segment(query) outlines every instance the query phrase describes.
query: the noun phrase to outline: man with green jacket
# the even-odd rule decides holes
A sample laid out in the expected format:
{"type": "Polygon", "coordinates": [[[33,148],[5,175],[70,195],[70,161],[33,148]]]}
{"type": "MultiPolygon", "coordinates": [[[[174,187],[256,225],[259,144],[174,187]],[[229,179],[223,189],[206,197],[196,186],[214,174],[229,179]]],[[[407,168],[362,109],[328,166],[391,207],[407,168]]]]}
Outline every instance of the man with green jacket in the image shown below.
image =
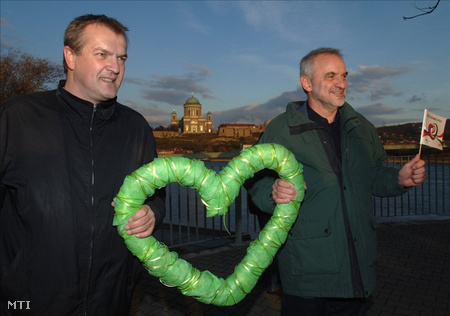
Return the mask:
{"type": "MultiPolygon", "coordinates": [[[[340,51],[333,48],[320,48],[311,52],[302,59],[300,65],[300,82],[308,97],[307,101],[289,103],[285,112],[271,121],[259,142],[280,144],[291,150],[304,167],[304,175],[307,188],[296,223],[292,227],[287,240],[279,254],[279,265],[283,290],[282,315],[363,315],[365,311],[365,299],[373,293],[376,281],[375,271],[376,251],[376,222],[372,208],[372,196],[396,196],[407,192],[408,188],[423,183],[425,176],[424,162],[418,154],[400,170],[383,166],[386,155],[375,128],[367,119],[353,109],[345,100],[347,85],[347,71],[340,51]]],[[[248,189],[254,203],[265,212],[272,213],[276,203],[286,203],[296,199],[296,192],[291,184],[282,180],[266,177],[248,189]]]]}

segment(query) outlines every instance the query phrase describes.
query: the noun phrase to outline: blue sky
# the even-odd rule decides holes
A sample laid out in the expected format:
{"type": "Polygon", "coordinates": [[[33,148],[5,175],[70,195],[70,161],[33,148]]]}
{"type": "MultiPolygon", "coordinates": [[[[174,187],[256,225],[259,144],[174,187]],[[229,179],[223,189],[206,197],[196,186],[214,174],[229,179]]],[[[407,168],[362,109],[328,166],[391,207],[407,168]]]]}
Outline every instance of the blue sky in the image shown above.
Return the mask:
{"type": "Polygon", "coordinates": [[[129,27],[130,44],[124,82],[119,92],[119,101],[141,112],[153,127],[169,125],[172,109],[182,118],[184,102],[194,93],[202,105],[204,115],[211,110],[215,129],[221,123],[260,123],[283,112],[288,101],[305,100],[305,94],[298,88],[300,59],[311,50],[323,46],[341,48],[349,72],[347,101],[377,126],[421,122],[424,108],[450,119],[450,1],[442,1],[432,14],[404,21],[402,16],[411,16],[420,13],[416,8],[434,5],[435,1],[199,1],[15,1],[1,0],[0,4],[1,18],[1,49],[18,48],[25,52],[60,63],[62,59],[62,37],[67,24],[75,17],[89,13],[110,15],[129,27]]]}

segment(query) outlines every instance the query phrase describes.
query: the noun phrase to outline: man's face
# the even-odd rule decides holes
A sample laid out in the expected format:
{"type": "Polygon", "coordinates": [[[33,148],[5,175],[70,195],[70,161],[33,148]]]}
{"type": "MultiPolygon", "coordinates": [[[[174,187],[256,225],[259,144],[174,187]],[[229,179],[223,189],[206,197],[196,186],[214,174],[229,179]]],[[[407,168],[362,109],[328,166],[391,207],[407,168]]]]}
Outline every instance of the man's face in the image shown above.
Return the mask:
{"type": "Polygon", "coordinates": [[[125,37],[115,33],[108,28],[100,24],[91,24],[86,27],[83,33],[84,46],[79,54],[76,54],[67,47],[65,47],[65,54],[67,50],[68,52],[66,59],[69,69],[65,88],[71,93],[80,98],[95,104],[116,97],[124,75],[125,67],[125,61],[127,57],[127,43],[125,37]]]}
{"type": "MultiPolygon", "coordinates": [[[[345,101],[346,90],[348,85],[346,80],[347,74],[345,63],[339,56],[332,54],[323,54],[318,56],[314,59],[313,72],[312,77],[305,81],[310,86],[306,86],[306,90],[309,92],[308,97],[308,101],[313,108],[318,106],[327,111],[333,112],[343,105],[345,101]]],[[[305,88],[305,85],[302,80],[302,83],[305,88]]]]}

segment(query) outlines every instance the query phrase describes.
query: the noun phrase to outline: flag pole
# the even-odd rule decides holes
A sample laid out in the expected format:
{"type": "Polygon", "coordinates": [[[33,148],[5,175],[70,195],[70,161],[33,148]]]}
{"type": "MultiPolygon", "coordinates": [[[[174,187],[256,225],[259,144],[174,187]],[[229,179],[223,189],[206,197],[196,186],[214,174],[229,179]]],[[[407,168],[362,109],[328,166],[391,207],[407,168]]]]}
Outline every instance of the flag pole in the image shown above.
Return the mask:
{"type": "Polygon", "coordinates": [[[421,155],[421,151],[423,142],[422,143],[423,138],[424,126],[426,124],[427,110],[428,109],[424,109],[424,115],[423,117],[421,130],[420,139],[419,153],[419,157],[421,155]]]}

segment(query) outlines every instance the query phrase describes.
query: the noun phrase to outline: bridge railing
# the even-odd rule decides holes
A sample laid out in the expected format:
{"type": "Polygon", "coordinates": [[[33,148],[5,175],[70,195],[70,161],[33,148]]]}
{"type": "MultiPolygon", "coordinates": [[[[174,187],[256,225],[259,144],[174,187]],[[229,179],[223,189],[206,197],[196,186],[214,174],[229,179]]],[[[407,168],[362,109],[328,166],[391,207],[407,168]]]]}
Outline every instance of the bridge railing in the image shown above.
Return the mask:
{"type": "MultiPolygon", "coordinates": [[[[166,188],[166,203],[167,213],[162,226],[154,235],[159,240],[163,242],[171,248],[180,246],[187,247],[195,243],[213,242],[217,244],[233,242],[240,245],[245,239],[254,239],[260,230],[256,216],[249,213],[247,205],[247,191],[242,187],[240,194],[223,217],[208,217],[206,210],[198,194],[194,189],[181,186],[177,183],[171,183],[166,188]]],[[[409,216],[438,215],[450,216],[450,152],[441,152],[433,154],[422,154],[422,159],[426,160],[426,180],[421,186],[412,188],[409,192],[401,196],[385,198],[374,197],[373,202],[374,214],[380,221],[409,216]]],[[[204,159],[214,158],[214,161],[205,161],[206,166],[218,172],[228,163],[227,159],[234,157],[240,153],[215,153],[211,154],[199,154],[183,155],[187,158],[204,159]],[[217,161],[216,158],[224,158],[224,161],[217,161]]],[[[400,168],[415,155],[405,155],[403,156],[389,156],[385,164],[400,168]]]]}

